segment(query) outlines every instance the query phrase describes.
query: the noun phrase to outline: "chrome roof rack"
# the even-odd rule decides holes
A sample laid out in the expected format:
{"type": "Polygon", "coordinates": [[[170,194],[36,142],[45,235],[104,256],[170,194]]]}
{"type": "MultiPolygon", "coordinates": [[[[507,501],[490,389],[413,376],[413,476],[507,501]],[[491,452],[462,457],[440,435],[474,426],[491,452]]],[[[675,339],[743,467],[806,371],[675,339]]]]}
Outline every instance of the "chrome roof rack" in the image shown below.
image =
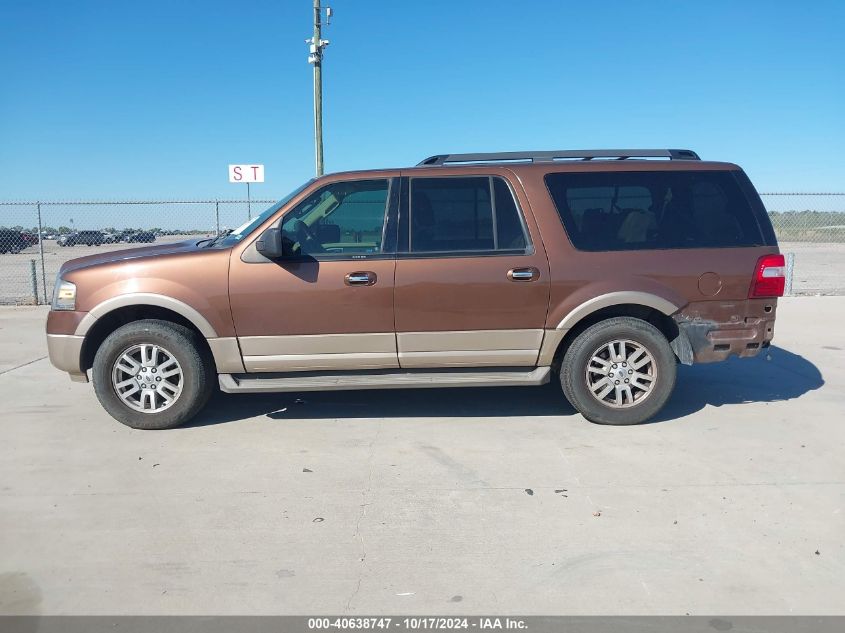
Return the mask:
{"type": "Polygon", "coordinates": [[[633,158],[666,158],[672,160],[701,160],[696,152],[686,149],[606,149],[604,150],[568,150],[546,151],[522,151],[487,153],[444,154],[431,156],[420,162],[417,166],[432,166],[452,164],[461,164],[499,162],[551,162],[559,160],[581,160],[588,161],[596,158],[622,160],[633,158]]]}

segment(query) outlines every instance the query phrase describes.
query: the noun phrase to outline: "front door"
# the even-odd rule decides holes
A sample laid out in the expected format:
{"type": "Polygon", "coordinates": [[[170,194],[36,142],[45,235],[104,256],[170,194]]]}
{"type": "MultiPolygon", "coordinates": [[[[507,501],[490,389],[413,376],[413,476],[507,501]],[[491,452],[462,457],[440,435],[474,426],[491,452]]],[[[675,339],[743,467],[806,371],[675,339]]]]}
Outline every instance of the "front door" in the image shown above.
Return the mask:
{"type": "Polygon", "coordinates": [[[385,231],[391,179],[336,180],[316,190],[281,218],[283,239],[290,254],[279,261],[268,261],[256,253],[253,243],[238,258],[233,254],[230,272],[230,294],[233,318],[246,370],[250,372],[270,372],[398,368],[394,326],[393,299],[395,263],[394,255],[385,253],[385,231]]]}
{"type": "Polygon", "coordinates": [[[395,312],[399,361],[402,368],[481,366],[532,366],[536,364],[543,337],[550,287],[548,264],[538,235],[531,233],[510,184],[501,176],[403,177],[396,275],[395,312]]]}

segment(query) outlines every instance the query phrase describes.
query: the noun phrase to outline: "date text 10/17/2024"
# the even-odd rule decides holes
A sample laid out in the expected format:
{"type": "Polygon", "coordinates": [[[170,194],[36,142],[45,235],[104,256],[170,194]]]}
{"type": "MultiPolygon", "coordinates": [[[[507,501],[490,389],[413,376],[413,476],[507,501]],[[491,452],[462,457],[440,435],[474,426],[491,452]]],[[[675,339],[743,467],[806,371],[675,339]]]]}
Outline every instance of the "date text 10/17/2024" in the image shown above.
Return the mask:
{"type": "Polygon", "coordinates": [[[520,618],[480,617],[469,618],[463,617],[407,617],[401,618],[379,617],[330,617],[320,618],[308,618],[308,630],[386,630],[405,631],[428,630],[525,630],[527,626],[526,622],[520,618]]]}

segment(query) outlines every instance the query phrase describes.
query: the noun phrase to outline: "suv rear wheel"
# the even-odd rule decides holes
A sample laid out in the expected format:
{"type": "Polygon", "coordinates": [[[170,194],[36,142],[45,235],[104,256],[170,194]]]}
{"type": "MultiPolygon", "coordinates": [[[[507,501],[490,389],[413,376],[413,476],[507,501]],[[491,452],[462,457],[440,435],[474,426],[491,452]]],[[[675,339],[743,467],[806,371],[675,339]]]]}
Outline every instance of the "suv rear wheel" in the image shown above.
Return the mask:
{"type": "Polygon", "coordinates": [[[215,375],[212,362],[195,332],[183,326],[165,321],[151,319],[133,322],[120,327],[107,337],[96,353],[92,372],[95,392],[101,404],[112,417],[130,427],[140,429],[164,429],[178,426],[195,416],[203,408],[212,392],[215,375]]]}
{"type": "Polygon", "coordinates": [[[600,322],[588,328],[573,341],[564,356],[560,372],[561,383],[567,399],[584,417],[595,423],[615,425],[628,425],[641,423],[651,418],[662,409],[672,392],[676,375],[675,357],[664,335],[650,323],[631,317],[615,317],[600,322]]]}

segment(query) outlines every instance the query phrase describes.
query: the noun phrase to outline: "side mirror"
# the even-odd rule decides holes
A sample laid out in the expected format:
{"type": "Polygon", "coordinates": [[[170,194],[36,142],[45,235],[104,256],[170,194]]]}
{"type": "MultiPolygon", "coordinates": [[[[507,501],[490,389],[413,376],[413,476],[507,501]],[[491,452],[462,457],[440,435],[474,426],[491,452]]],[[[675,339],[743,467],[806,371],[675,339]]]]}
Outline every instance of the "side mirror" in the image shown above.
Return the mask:
{"type": "Polygon", "coordinates": [[[263,256],[269,259],[274,260],[282,258],[285,254],[283,246],[282,233],[280,227],[272,227],[267,229],[261,234],[256,242],[256,250],[263,256]]]}

